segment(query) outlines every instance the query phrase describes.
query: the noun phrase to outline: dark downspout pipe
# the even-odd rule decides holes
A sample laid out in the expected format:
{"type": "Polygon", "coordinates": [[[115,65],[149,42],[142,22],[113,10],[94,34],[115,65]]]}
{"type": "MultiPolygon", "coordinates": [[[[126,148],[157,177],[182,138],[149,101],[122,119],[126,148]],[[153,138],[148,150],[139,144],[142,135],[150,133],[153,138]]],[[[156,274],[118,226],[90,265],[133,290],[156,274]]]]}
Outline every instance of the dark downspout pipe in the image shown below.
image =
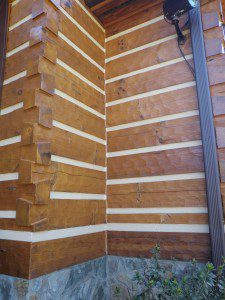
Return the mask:
{"type": "Polygon", "coordinates": [[[2,92],[4,72],[5,59],[6,51],[7,31],[8,17],[8,0],[1,0],[0,5],[0,110],[1,108],[1,104],[2,92]]]}
{"type": "Polygon", "coordinates": [[[212,261],[217,268],[222,262],[222,258],[225,257],[225,245],[224,224],[222,203],[220,187],[220,178],[217,155],[217,149],[213,118],[212,104],[210,92],[205,49],[202,22],[201,17],[200,8],[199,6],[190,12],[191,35],[193,52],[195,69],[197,93],[198,99],[200,118],[203,148],[207,194],[208,205],[209,223],[210,237],[211,241],[212,261]]]}

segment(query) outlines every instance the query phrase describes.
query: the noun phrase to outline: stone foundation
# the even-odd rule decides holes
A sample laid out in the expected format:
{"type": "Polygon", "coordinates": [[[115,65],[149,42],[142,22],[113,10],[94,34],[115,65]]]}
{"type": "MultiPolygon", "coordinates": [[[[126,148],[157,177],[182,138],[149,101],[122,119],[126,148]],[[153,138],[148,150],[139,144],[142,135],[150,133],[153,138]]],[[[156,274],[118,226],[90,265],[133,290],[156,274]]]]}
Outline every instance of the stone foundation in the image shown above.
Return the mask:
{"type": "MultiPolygon", "coordinates": [[[[48,274],[32,280],[26,280],[3,275],[0,275],[0,300],[86,300],[119,300],[129,299],[140,292],[135,284],[133,279],[136,273],[141,272],[152,265],[150,259],[131,258],[112,256],[106,256],[101,258],[48,274]],[[120,293],[119,297],[115,297],[116,288],[120,288],[120,293]]],[[[183,270],[187,267],[189,263],[177,261],[160,261],[168,271],[173,270],[178,274],[182,274],[183,270]]]]}

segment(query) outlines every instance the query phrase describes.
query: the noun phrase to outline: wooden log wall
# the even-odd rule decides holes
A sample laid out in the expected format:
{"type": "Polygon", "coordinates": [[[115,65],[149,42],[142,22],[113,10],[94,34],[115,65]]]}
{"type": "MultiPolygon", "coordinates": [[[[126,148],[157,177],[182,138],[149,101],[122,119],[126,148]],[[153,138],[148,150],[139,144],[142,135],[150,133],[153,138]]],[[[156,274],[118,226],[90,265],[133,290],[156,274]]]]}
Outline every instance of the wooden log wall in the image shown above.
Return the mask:
{"type": "Polygon", "coordinates": [[[32,278],[78,263],[105,255],[105,236],[106,204],[105,187],[106,177],[105,98],[104,84],[105,50],[105,34],[103,28],[82,3],[77,0],[68,1],[52,0],[16,0],[10,4],[10,11],[6,62],[0,123],[0,273],[19,277],[32,278]]]}
{"type": "MultiPolygon", "coordinates": [[[[27,278],[33,278],[78,263],[101,256],[105,254],[144,257],[150,256],[149,250],[157,243],[161,244],[163,258],[187,260],[195,258],[206,262],[211,256],[208,222],[205,180],[201,136],[195,81],[178,49],[174,28],[165,22],[161,14],[163,1],[134,1],[127,10],[118,10],[108,21],[104,19],[106,31],[81,0],[15,0],[10,5],[10,11],[5,74],[2,103],[0,114],[0,273],[27,278]],[[107,204],[106,199],[106,181],[107,185],[107,204]]],[[[224,59],[222,29],[217,1],[204,2],[202,8],[205,40],[218,146],[218,153],[221,176],[221,191],[224,196],[223,150],[224,80],[222,68],[224,59]]],[[[190,38],[187,30],[188,40],[183,50],[189,63],[193,65],[190,38]]]]}
{"type": "MultiPolygon", "coordinates": [[[[187,260],[195,258],[201,261],[209,261],[211,255],[208,222],[204,168],[195,79],[181,56],[178,47],[174,28],[164,21],[162,14],[162,1],[151,2],[151,7],[143,10],[142,3],[136,1],[134,10],[131,5],[128,15],[122,8],[117,13],[117,18],[112,18],[106,26],[106,99],[107,121],[107,211],[108,233],[108,254],[114,255],[147,257],[151,255],[150,250],[157,242],[161,245],[162,257],[168,259],[172,258],[187,260]]],[[[188,61],[193,65],[189,32],[187,43],[182,47],[188,61]]]]}

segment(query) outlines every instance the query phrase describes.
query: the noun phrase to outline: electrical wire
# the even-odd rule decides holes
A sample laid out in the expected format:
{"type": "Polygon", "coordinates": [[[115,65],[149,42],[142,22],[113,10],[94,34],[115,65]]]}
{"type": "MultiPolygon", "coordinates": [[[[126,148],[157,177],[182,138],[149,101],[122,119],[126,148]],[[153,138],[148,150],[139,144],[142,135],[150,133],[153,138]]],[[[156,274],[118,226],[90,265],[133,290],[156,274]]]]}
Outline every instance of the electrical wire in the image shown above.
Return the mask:
{"type": "Polygon", "coordinates": [[[178,43],[178,47],[181,54],[185,61],[193,76],[195,79],[195,73],[194,69],[191,65],[186,58],[184,53],[179,42],[178,43]]]}

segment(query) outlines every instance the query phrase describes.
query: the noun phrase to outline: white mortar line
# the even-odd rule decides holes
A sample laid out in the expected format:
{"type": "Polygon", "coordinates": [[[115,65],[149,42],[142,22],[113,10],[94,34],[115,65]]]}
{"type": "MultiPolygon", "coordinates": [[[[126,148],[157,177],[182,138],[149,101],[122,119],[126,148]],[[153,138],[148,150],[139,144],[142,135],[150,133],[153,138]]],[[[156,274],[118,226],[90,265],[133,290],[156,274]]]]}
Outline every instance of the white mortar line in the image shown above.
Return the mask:
{"type": "Polygon", "coordinates": [[[110,215],[121,215],[140,214],[205,214],[209,213],[207,207],[157,207],[155,208],[113,208],[107,209],[107,214],[110,215]]]}
{"type": "Polygon", "coordinates": [[[59,90],[55,89],[54,93],[64,99],[72,103],[97,116],[104,120],[106,119],[105,115],[104,115],[99,112],[95,110],[83,103],[74,98],[59,90]]]}
{"type": "Polygon", "coordinates": [[[134,232],[161,232],[188,233],[209,233],[209,226],[205,224],[204,225],[198,224],[147,224],[127,223],[108,223],[107,226],[107,230],[109,231],[113,231],[134,232]]]}
{"type": "Polygon", "coordinates": [[[140,99],[157,95],[165,93],[182,89],[189,87],[195,86],[197,82],[193,81],[191,82],[189,82],[172,86],[167,87],[162,89],[155,90],[148,92],[139,94],[125,98],[120,99],[111,101],[107,103],[106,102],[106,107],[108,107],[129,102],[136,100],[140,100],[140,99]]]}
{"type": "Polygon", "coordinates": [[[71,16],[61,7],[60,6],[60,11],[75,25],[79,28],[79,30],[87,36],[101,51],[105,53],[105,48],[100,45],[84,28],[71,16]]]}
{"type": "Polygon", "coordinates": [[[105,31],[105,29],[103,27],[95,18],[86,8],[79,0],[75,0],[75,1],[83,10],[92,20],[104,33],[105,31]]]}
{"type": "Polygon", "coordinates": [[[0,230],[0,239],[5,240],[10,240],[28,242],[33,242],[33,243],[45,241],[54,240],[72,237],[101,232],[107,231],[147,232],[169,232],[180,233],[184,232],[191,233],[209,233],[208,225],[192,224],[136,224],[112,223],[108,223],[110,224],[105,224],[84,226],[53,230],[48,231],[36,232],[21,231],[9,230],[0,230]]]}
{"type": "Polygon", "coordinates": [[[21,136],[14,136],[16,137],[7,138],[9,139],[0,140],[0,147],[1,147],[17,143],[21,142],[21,136]]]}
{"type": "Polygon", "coordinates": [[[0,210],[0,219],[15,219],[16,217],[16,211],[15,211],[11,210],[13,211],[7,210],[9,211],[0,210]]]}
{"type": "Polygon", "coordinates": [[[0,116],[8,114],[15,111],[16,110],[21,109],[19,108],[23,108],[23,102],[20,102],[20,103],[7,107],[1,110],[0,111],[0,116]]]}
{"type": "Polygon", "coordinates": [[[30,14],[24,18],[16,23],[9,27],[9,31],[11,31],[17,27],[18,27],[29,20],[32,19],[32,14],[30,14]]]}
{"type": "Polygon", "coordinates": [[[148,21],[133,27],[118,33],[107,38],[106,39],[106,43],[121,36],[125,35],[132,32],[145,27],[155,23],[164,19],[164,17],[162,16],[158,16],[160,17],[157,17],[148,21]]]}
{"type": "Polygon", "coordinates": [[[0,230],[0,239],[5,240],[10,240],[28,242],[37,242],[53,240],[66,238],[96,233],[106,231],[106,224],[102,224],[98,225],[94,225],[75,227],[63,229],[52,230],[48,231],[36,232],[18,231],[12,230],[0,230]]]}
{"type": "Polygon", "coordinates": [[[102,67],[95,61],[82,50],[77,46],[69,39],[62,33],[59,30],[58,35],[58,36],[74,49],[79,53],[86,59],[95,66],[102,72],[105,73],[105,69],[102,67]]]}
{"type": "Polygon", "coordinates": [[[50,199],[70,200],[106,200],[106,195],[102,194],[93,194],[81,193],[63,192],[52,191],[50,194],[50,199]]]}
{"type": "Polygon", "coordinates": [[[96,85],[82,75],[66,64],[62,61],[58,59],[56,61],[58,65],[59,65],[68,71],[72,74],[76,76],[91,87],[95,89],[97,91],[104,95],[105,95],[105,91],[104,91],[96,85]]]}
{"type": "Polygon", "coordinates": [[[29,43],[30,45],[29,41],[21,45],[6,53],[6,58],[8,58],[13,55],[29,47],[29,43]]]}
{"type": "Polygon", "coordinates": [[[107,153],[107,157],[109,158],[125,156],[139,154],[149,153],[161,151],[181,149],[184,148],[200,146],[202,145],[202,141],[198,140],[200,141],[194,141],[184,142],[169,144],[160,145],[149,147],[139,148],[126,150],[120,151],[111,152],[107,153]]]}
{"type": "Polygon", "coordinates": [[[24,72],[20,72],[20,73],[13,76],[3,81],[3,85],[6,85],[11,83],[17,80],[26,76],[27,75],[27,71],[22,71],[24,72]]]}
{"type": "Polygon", "coordinates": [[[19,173],[7,173],[3,174],[0,174],[0,182],[3,181],[7,181],[18,180],[19,176],[19,173]]]}
{"type": "Polygon", "coordinates": [[[79,167],[84,168],[95,170],[103,172],[106,172],[106,167],[101,166],[84,162],[64,157],[56,156],[57,155],[52,155],[51,158],[52,161],[61,163],[65,164],[79,167]]]}
{"type": "MultiPolygon", "coordinates": [[[[141,69],[134,71],[118,76],[115,77],[110,79],[106,80],[106,84],[109,84],[119,80],[123,79],[137,75],[151,71],[155,70],[172,65],[184,61],[184,58],[182,57],[175,59],[158,64],[141,69]]],[[[193,57],[193,55],[191,54],[185,56],[187,60],[192,59],[193,57]]]]}
{"type": "Polygon", "coordinates": [[[180,113],[169,115],[167,115],[160,117],[149,119],[144,120],[130,123],[123,124],[115,126],[110,127],[105,130],[108,132],[109,132],[131,128],[147,125],[156,123],[163,122],[167,121],[180,119],[199,115],[199,111],[198,110],[195,110],[191,111],[180,113]]]}
{"type": "MultiPolygon", "coordinates": [[[[160,44],[171,40],[177,38],[177,35],[174,34],[174,35],[169,36],[146,44],[135,48],[124,52],[113,56],[106,59],[106,63],[110,63],[109,62],[134,53],[147,49],[160,44]]],[[[189,30],[185,31],[184,30],[184,34],[188,34],[189,32],[189,30]]]]}
{"type": "Polygon", "coordinates": [[[16,0],[12,2],[11,5],[12,7],[19,3],[21,0],[16,0]]]}
{"type": "Polygon", "coordinates": [[[103,145],[106,145],[106,141],[93,135],[87,133],[83,131],[81,131],[65,124],[61,123],[57,121],[53,120],[53,126],[54,126],[60,129],[67,131],[71,133],[88,139],[95,142],[99,143],[103,145]]]}
{"type": "Polygon", "coordinates": [[[170,175],[151,176],[145,177],[130,178],[112,179],[107,180],[107,185],[119,185],[135,183],[149,183],[154,182],[173,181],[186,180],[201,179],[205,179],[205,175],[202,171],[198,173],[176,174],[170,175]]]}

